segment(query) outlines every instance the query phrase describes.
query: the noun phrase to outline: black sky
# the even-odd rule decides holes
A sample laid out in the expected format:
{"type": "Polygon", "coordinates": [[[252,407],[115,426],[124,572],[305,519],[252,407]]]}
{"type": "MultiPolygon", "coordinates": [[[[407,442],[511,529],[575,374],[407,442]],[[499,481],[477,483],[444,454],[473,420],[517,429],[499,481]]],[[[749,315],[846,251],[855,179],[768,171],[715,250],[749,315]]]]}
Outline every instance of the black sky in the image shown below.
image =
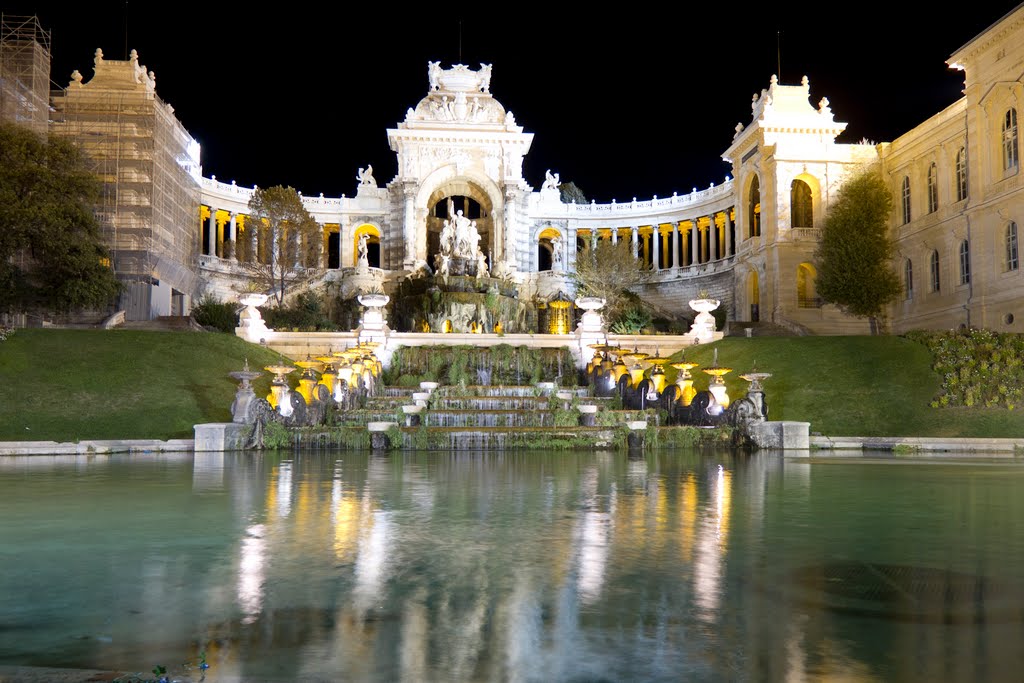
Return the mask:
{"type": "Polygon", "coordinates": [[[891,140],[960,98],[964,75],[945,66],[949,55],[1011,9],[1016,3],[978,0],[949,9],[915,3],[913,12],[900,10],[903,4],[874,0],[825,6],[789,3],[765,13],[736,3],[677,4],[669,8],[618,3],[610,13],[580,2],[570,9],[492,3],[469,5],[435,2],[402,12],[396,3],[277,3],[273,14],[252,3],[95,1],[76,4],[5,2],[0,7],[4,14],[36,14],[52,35],[52,81],[63,88],[74,68],[91,78],[93,51],[100,46],[108,59],[123,59],[131,48],[157,77],[157,92],[201,145],[204,175],[249,186],[290,185],[308,195],[354,195],[356,169],[371,163],[380,184],[392,180],[397,168],[385,136],[427,92],[426,62],[440,59],[443,65],[493,63],[491,92],[535,138],[524,167],[527,181],[538,189],[548,167],[600,202],[671,195],[721,182],[730,169],[720,156],[730,143],[736,122],[749,123],[751,94],[762,91],[776,71],[785,85],[810,78],[812,103],[828,96],[836,119],[850,124],[840,141],[891,140]]]}

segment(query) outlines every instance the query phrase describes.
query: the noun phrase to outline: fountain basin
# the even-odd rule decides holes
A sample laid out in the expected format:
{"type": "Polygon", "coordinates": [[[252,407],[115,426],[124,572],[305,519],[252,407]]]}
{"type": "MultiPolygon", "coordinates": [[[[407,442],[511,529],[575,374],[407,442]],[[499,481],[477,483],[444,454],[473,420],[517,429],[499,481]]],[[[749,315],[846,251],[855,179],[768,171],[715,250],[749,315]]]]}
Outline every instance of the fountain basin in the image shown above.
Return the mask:
{"type": "Polygon", "coordinates": [[[627,421],[626,424],[629,429],[634,431],[643,430],[647,429],[648,423],[646,420],[637,420],[635,421],[627,421]]]}
{"type": "Polygon", "coordinates": [[[424,406],[417,404],[413,405],[403,405],[402,408],[403,413],[408,415],[411,414],[419,414],[424,410],[424,406]]]}
{"type": "Polygon", "coordinates": [[[367,423],[367,430],[370,432],[387,432],[390,428],[398,426],[398,423],[393,421],[373,421],[367,423]]]}
{"type": "Polygon", "coordinates": [[[423,391],[430,392],[438,388],[439,384],[438,382],[428,381],[420,382],[420,387],[423,391]]]}
{"type": "Polygon", "coordinates": [[[574,396],[575,392],[570,391],[566,390],[560,390],[556,392],[556,397],[561,400],[567,401],[571,400],[574,396]]]}
{"type": "Polygon", "coordinates": [[[596,414],[598,411],[598,405],[593,405],[587,404],[577,406],[577,408],[581,414],[596,414]]]}

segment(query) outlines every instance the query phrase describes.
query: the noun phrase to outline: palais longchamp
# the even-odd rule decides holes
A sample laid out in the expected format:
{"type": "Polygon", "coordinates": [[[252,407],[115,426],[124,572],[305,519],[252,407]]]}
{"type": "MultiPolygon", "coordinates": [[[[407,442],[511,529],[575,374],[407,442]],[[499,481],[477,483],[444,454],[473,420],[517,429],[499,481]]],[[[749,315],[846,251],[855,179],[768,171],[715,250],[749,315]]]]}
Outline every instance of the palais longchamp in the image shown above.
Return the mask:
{"type": "MultiPolygon", "coordinates": [[[[1024,324],[1024,278],[1020,270],[1018,217],[1024,217],[1019,121],[1024,99],[1024,4],[951,54],[946,65],[964,73],[963,97],[890,142],[837,143],[846,127],[805,77],[799,84],[783,84],[774,75],[751,102],[751,114],[721,146],[732,171],[726,182],[687,194],[610,204],[574,203],[562,192],[557,171],[526,179],[522,168],[535,134],[490,92],[491,66],[427,64],[424,95],[386,135],[399,169],[392,179],[379,182],[370,166],[353,171],[353,196],[302,198],[323,232],[315,263],[301,264],[317,271],[317,284],[335,287],[343,298],[371,289],[392,293],[405,279],[446,272],[456,262],[515,284],[520,297],[540,302],[573,295],[571,277],[579,252],[599,240],[629,241],[636,259],[654,271],[635,293],[668,315],[687,316],[685,302],[699,294],[720,299],[731,323],[766,321],[806,334],[859,334],[869,332],[868,320],[849,316],[817,296],[815,253],[825,215],[847,178],[866,165],[879,168],[892,193],[891,231],[897,247],[892,266],[902,280],[902,293],[886,314],[892,331],[969,326],[1019,332],[1024,324]],[[456,242],[458,226],[472,239],[456,242]]],[[[130,321],[187,313],[204,295],[235,301],[245,292],[246,262],[264,257],[266,249],[246,219],[254,189],[203,176],[199,146],[156,92],[156,79],[133,50],[128,60],[106,59],[99,49],[91,58],[91,78],[76,69],[65,88],[49,91],[49,35],[34,18],[4,28],[0,117],[73,139],[88,155],[105,186],[97,212],[116,275],[126,286],[119,305],[130,321]]]]}

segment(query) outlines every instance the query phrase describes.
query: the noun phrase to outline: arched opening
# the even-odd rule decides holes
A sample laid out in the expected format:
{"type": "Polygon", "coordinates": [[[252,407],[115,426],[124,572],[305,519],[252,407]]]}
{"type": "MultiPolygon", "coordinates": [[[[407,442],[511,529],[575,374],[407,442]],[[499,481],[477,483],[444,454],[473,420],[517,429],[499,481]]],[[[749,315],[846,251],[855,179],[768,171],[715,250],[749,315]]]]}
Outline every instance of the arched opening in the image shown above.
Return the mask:
{"type": "MultiPolygon", "coordinates": [[[[489,267],[493,267],[494,233],[493,209],[490,197],[477,185],[465,179],[454,179],[438,187],[427,200],[426,252],[428,263],[433,267],[441,251],[442,235],[445,225],[454,220],[468,220],[479,236],[477,247],[485,256],[489,267]]],[[[466,254],[466,258],[472,258],[471,254],[466,254]]]]}
{"type": "Polygon", "coordinates": [[[561,233],[554,228],[548,227],[539,233],[537,244],[537,263],[539,272],[555,270],[556,261],[561,266],[562,250],[561,233]]]}
{"type": "Polygon", "coordinates": [[[378,228],[370,224],[362,224],[353,232],[353,265],[358,265],[360,257],[360,245],[365,234],[366,259],[369,266],[379,268],[381,267],[381,256],[380,233],[378,228]]]}
{"type": "Polygon", "coordinates": [[[797,284],[798,308],[821,308],[821,301],[816,292],[816,270],[811,263],[804,262],[799,265],[797,272],[797,284]]]}
{"type": "Polygon", "coordinates": [[[759,184],[759,178],[755,175],[751,180],[748,199],[748,237],[757,237],[761,235],[761,208],[759,184]]]}
{"type": "Polygon", "coordinates": [[[747,299],[750,310],[750,322],[759,322],[759,279],[757,271],[752,271],[748,274],[746,287],[747,291],[747,299]]]}
{"type": "Polygon", "coordinates": [[[791,228],[813,228],[813,201],[811,188],[809,184],[801,179],[794,179],[791,185],[791,228]]]}

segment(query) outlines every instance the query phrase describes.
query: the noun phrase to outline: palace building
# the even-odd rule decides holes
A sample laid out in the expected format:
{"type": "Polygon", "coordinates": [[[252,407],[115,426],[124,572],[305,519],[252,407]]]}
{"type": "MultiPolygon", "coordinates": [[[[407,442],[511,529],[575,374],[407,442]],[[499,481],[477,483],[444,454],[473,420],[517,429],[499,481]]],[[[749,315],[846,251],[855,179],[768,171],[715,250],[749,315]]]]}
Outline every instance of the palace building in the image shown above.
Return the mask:
{"type": "MultiPolygon", "coordinates": [[[[773,76],[751,102],[751,115],[722,146],[733,171],[725,183],[688,194],[611,204],[564,203],[554,168],[542,179],[524,178],[523,163],[535,134],[490,92],[491,66],[428,64],[425,92],[386,135],[399,169],[394,179],[379,181],[370,166],[355,173],[353,196],[302,198],[323,229],[323,248],[316,280],[345,297],[370,288],[393,292],[403,280],[439,268],[446,226],[458,217],[472,222],[488,274],[515,282],[521,297],[541,302],[573,294],[568,276],[582,247],[598,240],[629,241],[636,257],[655,271],[639,295],[669,316],[691,317],[686,302],[702,291],[721,301],[731,321],[769,321],[804,334],[868,333],[868,321],[845,315],[816,296],[814,254],[824,217],[846,178],[866,166],[877,166],[892,189],[894,209],[890,224],[898,247],[893,267],[903,278],[904,293],[888,314],[892,331],[969,326],[1019,332],[1024,324],[1024,291],[1018,247],[1018,218],[1024,215],[1018,119],[1024,100],[1024,4],[952,53],[946,64],[964,73],[964,97],[889,143],[837,143],[846,127],[805,77],[799,84],[782,84],[773,76]]],[[[253,189],[201,176],[198,145],[156,93],[156,76],[141,66],[135,53],[126,61],[107,60],[97,51],[89,81],[76,71],[67,88],[51,95],[55,115],[50,131],[75,138],[93,159],[107,189],[100,213],[119,277],[134,284],[123,307],[136,319],[189,311],[191,303],[207,293],[228,300],[246,289],[245,261],[261,254],[258,236],[245,222],[253,189]]]]}

